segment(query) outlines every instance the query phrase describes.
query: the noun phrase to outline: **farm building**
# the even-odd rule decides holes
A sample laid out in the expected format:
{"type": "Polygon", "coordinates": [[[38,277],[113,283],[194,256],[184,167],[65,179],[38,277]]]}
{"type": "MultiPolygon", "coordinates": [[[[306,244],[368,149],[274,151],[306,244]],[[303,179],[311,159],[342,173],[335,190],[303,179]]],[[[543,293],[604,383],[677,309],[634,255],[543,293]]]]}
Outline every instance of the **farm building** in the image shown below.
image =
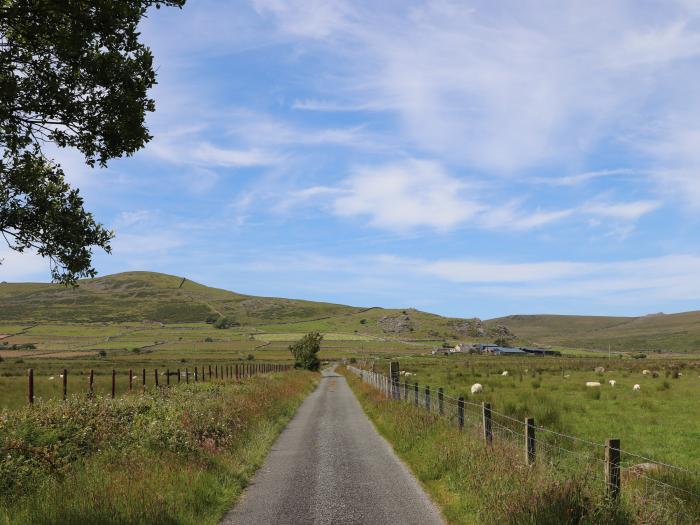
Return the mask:
{"type": "Polygon", "coordinates": [[[537,355],[543,356],[547,355],[552,356],[560,356],[561,352],[554,350],[541,348],[531,347],[520,347],[521,350],[527,353],[537,355]]]}
{"type": "Polygon", "coordinates": [[[495,355],[521,355],[525,356],[527,355],[531,355],[518,348],[504,347],[488,345],[488,347],[481,351],[486,354],[495,355]]]}

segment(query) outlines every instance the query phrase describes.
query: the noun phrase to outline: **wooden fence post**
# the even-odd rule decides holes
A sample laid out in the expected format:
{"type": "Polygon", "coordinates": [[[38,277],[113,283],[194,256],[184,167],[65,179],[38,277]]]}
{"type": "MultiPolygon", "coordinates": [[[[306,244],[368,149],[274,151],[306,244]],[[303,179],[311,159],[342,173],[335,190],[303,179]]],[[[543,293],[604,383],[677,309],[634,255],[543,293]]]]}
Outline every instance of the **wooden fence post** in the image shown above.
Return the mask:
{"type": "Polygon", "coordinates": [[[158,368],[154,369],[154,383],[157,388],[159,385],[158,368]]]}
{"type": "Polygon", "coordinates": [[[407,401],[408,399],[408,392],[409,388],[408,383],[405,379],[403,386],[404,386],[404,400],[407,401]]]}
{"type": "Polygon", "coordinates": [[[34,373],[33,368],[29,368],[28,371],[28,401],[30,405],[34,403],[34,373]]]}
{"type": "Polygon", "coordinates": [[[430,389],[429,385],[425,385],[425,407],[428,412],[430,412],[431,408],[431,402],[430,389]]]}
{"type": "Polygon", "coordinates": [[[535,427],[534,418],[525,418],[526,437],[525,444],[526,460],[526,464],[529,466],[534,465],[536,458],[536,446],[535,427]]]}
{"type": "Polygon", "coordinates": [[[490,403],[482,402],[483,422],[483,426],[484,438],[487,444],[491,445],[493,440],[492,425],[492,412],[490,403]]]}
{"type": "Polygon", "coordinates": [[[400,399],[399,384],[400,373],[399,367],[399,363],[396,361],[391,361],[390,363],[389,372],[391,384],[391,391],[392,389],[391,397],[394,399],[400,399]]]}
{"type": "Polygon", "coordinates": [[[419,402],[419,387],[418,382],[415,382],[414,387],[414,403],[416,407],[418,406],[419,402]]]}
{"type": "Polygon", "coordinates": [[[211,365],[208,365],[208,373],[210,381],[212,380],[212,369],[211,365]]]}
{"type": "Polygon", "coordinates": [[[170,386],[170,370],[168,369],[166,369],[166,386],[170,386]]]}
{"type": "Polygon", "coordinates": [[[198,366],[195,366],[194,371],[194,381],[195,383],[198,382],[198,366]]]}
{"type": "Polygon", "coordinates": [[[465,401],[463,396],[458,397],[458,405],[457,403],[458,413],[458,424],[460,431],[462,431],[464,427],[464,401],[465,401]]]}
{"type": "Polygon", "coordinates": [[[607,439],[605,449],[605,475],[606,491],[610,498],[616,500],[619,498],[621,486],[620,467],[620,461],[621,457],[620,450],[620,439],[607,439]]]}
{"type": "Polygon", "coordinates": [[[187,367],[185,370],[186,385],[187,384],[189,384],[189,371],[187,367]]]}
{"type": "Polygon", "coordinates": [[[131,369],[129,369],[129,393],[133,392],[132,391],[133,385],[133,370],[131,369]]]}
{"type": "Polygon", "coordinates": [[[177,369],[177,383],[180,384],[181,380],[181,373],[180,369],[177,369]]]}
{"type": "Polygon", "coordinates": [[[62,376],[63,384],[63,398],[64,402],[67,398],[68,388],[68,382],[67,384],[68,376],[68,371],[67,369],[63,369],[63,378],[62,376]]]}
{"type": "Polygon", "coordinates": [[[146,387],[146,369],[144,368],[142,368],[142,388],[145,393],[146,387]]]}
{"type": "Polygon", "coordinates": [[[89,394],[91,397],[94,393],[94,370],[92,369],[90,370],[89,379],[89,394]]]}
{"type": "Polygon", "coordinates": [[[116,370],[112,368],[111,394],[111,398],[115,400],[116,392],[116,370]]]}
{"type": "Polygon", "coordinates": [[[218,365],[215,365],[214,371],[215,375],[215,379],[218,380],[219,378],[219,376],[218,365]]]}
{"type": "Polygon", "coordinates": [[[439,415],[443,416],[444,412],[444,408],[443,401],[444,395],[443,388],[439,386],[438,391],[438,407],[439,415]]]}

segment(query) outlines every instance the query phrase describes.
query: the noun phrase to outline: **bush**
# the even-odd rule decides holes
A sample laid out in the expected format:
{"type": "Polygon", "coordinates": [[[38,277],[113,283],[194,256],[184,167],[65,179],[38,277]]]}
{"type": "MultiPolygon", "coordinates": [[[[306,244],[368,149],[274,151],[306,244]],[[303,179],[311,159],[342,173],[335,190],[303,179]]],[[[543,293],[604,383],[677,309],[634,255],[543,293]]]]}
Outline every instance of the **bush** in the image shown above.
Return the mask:
{"type": "Polygon", "coordinates": [[[224,316],[219,316],[214,323],[213,322],[215,328],[220,329],[225,329],[229,328],[232,324],[228,317],[224,316]]]}
{"type": "Polygon", "coordinates": [[[206,337],[204,340],[204,342],[213,342],[213,339],[210,337],[206,337]]]}
{"type": "Polygon", "coordinates": [[[360,320],[360,324],[364,324],[363,325],[367,323],[367,319],[364,319],[364,318],[360,320]]]}
{"type": "Polygon", "coordinates": [[[100,350],[98,353],[99,357],[103,358],[107,356],[107,352],[104,350],[100,350]]]}
{"type": "Polygon", "coordinates": [[[304,336],[297,342],[288,347],[293,356],[295,361],[295,368],[301,368],[316,371],[320,368],[320,362],[317,355],[320,350],[320,346],[323,336],[318,332],[310,332],[304,336]]]}
{"type": "Polygon", "coordinates": [[[247,356],[247,360],[250,361],[251,361],[255,360],[255,356],[252,354],[248,354],[247,356]]]}

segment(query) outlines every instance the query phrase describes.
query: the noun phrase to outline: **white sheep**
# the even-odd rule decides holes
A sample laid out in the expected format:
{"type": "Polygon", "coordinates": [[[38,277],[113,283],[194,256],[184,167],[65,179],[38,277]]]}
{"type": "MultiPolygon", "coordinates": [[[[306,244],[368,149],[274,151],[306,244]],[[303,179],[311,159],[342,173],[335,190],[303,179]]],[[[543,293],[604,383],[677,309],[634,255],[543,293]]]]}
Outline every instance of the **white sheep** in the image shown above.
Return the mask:
{"type": "Polygon", "coordinates": [[[501,375],[504,376],[508,376],[509,374],[509,372],[507,371],[503,371],[501,375]]]}
{"type": "Polygon", "coordinates": [[[415,375],[414,373],[406,372],[405,371],[405,376],[411,376],[415,375]]]}
{"type": "Polygon", "coordinates": [[[644,369],[642,372],[643,375],[649,375],[651,373],[650,370],[644,369]]]}
{"type": "Polygon", "coordinates": [[[135,376],[132,376],[133,381],[134,380],[138,379],[138,376],[134,375],[135,376]]]}
{"type": "Polygon", "coordinates": [[[483,391],[483,388],[481,384],[477,383],[476,383],[471,386],[471,394],[475,394],[480,393],[483,391]]]}
{"type": "Polygon", "coordinates": [[[611,387],[614,387],[616,383],[616,380],[612,379],[608,381],[608,382],[611,387]]]}
{"type": "Polygon", "coordinates": [[[51,381],[55,379],[55,378],[54,376],[50,376],[48,379],[51,381]]]}
{"type": "Polygon", "coordinates": [[[596,381],[589,381],[587,382],[586,383],[586,387],[600,387],[601,385],[601,383],[596,381]]]}
{"type": "Polygon", "coordinates": [[[59,377],[62,378],[65,376],[62,374],[60,374],[59,377]]]}
{"type": "Polygon", "coordinates": [[[633,387],[633,391],[639,391],[641,390],[641,386],[639,384],[635,384],[633,387]]]}
{"type": "Polygon", "coordinates": [[[601,374],[605,372],[605,368],[601,366],[599,366],[594,369],[595,373],[601,373],[601,374]]]}

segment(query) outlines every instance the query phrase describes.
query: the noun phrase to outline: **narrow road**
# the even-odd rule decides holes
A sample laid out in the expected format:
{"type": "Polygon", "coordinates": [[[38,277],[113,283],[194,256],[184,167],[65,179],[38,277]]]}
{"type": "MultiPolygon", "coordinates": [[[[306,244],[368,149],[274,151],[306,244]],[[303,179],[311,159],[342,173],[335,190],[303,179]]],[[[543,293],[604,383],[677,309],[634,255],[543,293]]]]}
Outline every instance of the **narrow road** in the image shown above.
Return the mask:
{"type": "Polygon", "coordinates": [[[408,524],[427,525],[444,523],[438,511],[423,491],[419,484],[372,425],[343,377],[327,369],[323,374],[320,385],[304,402],[295,416],[276,442],[264,465],[257,473],[237,504],[223,519],[222,525],[366,524],[371,525],[408,524]]]}

